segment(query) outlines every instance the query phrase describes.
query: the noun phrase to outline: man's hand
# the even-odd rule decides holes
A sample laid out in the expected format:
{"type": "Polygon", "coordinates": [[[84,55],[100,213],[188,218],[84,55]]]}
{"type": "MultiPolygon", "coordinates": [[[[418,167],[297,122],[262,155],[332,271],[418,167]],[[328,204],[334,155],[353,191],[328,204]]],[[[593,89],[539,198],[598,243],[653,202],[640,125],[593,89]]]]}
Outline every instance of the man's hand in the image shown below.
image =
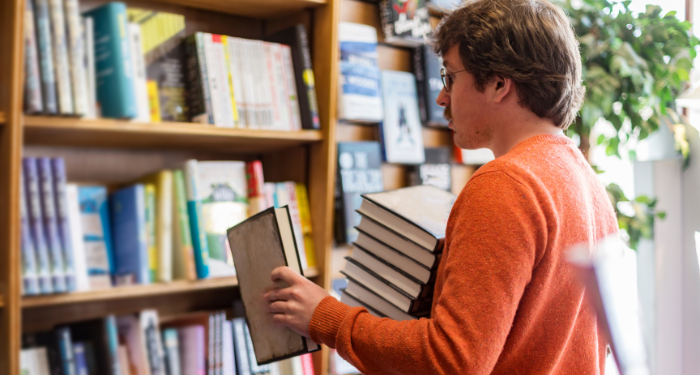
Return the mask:
{"type": "Polygon", "coordinates": [[[309,332],[309,325],[314,312],[320,301],[330,295],[327,291],[287,267],[280,267],[273,270],[271,275],[272,281],[278,283],[280,280],[286,282],[289,286],[285,288],[276,288],[266,293],[264,297],[269,304],[268,307],[271,314],[274,314],[273,319],[276,323],[284,325],[296,332],[306,337],[310,337],[309,332]]]}

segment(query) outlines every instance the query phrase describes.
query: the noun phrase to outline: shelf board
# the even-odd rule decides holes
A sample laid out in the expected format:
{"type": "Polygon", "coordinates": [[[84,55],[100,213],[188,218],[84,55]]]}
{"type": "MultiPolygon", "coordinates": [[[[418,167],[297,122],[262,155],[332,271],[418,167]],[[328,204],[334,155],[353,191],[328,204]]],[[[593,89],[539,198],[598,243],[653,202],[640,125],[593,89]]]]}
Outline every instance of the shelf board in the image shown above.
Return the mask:
{"type": "MultiPolygon", "coordinates": [[[[140,299],[159,296],[181,294],[227,288],[233,288],[238,286],[237,277],[225,277],[191,281],[180,280],[167,283],[159,283],[148,285],[141,285],[117,287],[101,290],[37,296],[22,297],[22,308],[30,309],[62,305],[103,302],[108,301],[140,299]]],[[[317,277],[318,273],[312,269],[306,272],[308,278],[317,277]]],[[[2,300],[0,296],[0,307],[2,307],[2,300]]]]}
{"type": "Polygon", "coordinates": [[[322,140],[322,132],[316,130],[286,131],[222,128],[204,124],[171,122],[155,123],[141,123],[110,119],[85,119],[65,117],[24,116],[25,143],[31,145],[74,146],[120,148],[161,149],[180,149],[214,151],[236,153],[258,153],[278,150],[322,140]]]}
{"type": "Polygon", "coordinates": [[[173,4],[188,7],[220,12],[242,16],[261,19],[270,18],[309,8],[318,7],[327,4],[327,0],[230,0],[226,1],[216,0],[199,0],[195,1],[189,0],[154,0],[162,3],[173,4]]]}

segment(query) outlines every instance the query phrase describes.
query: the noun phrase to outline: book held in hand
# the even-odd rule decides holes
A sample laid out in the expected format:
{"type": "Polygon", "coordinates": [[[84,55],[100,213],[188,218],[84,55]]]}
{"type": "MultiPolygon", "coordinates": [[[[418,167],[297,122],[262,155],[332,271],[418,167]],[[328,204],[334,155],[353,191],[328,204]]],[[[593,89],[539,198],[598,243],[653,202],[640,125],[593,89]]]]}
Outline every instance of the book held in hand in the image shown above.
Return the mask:
{"type": "Polygon", "coordinates": [[[283,287],[282,283],[274,284],[271,280],[271,273],[275,268],[287,266],[299,274],[303,275],[299,253],[295,240],[291,217],[287,206],[279,208],[270,208],[255,215],[228,230],[228,237],[239,283],[240,294],[244,306],[256,358],[259,365],[321,349],[319,345],[287,328],[274,323],[267,309],[267,302],[262,298],[265,293],[275,287],[283,287]]]}

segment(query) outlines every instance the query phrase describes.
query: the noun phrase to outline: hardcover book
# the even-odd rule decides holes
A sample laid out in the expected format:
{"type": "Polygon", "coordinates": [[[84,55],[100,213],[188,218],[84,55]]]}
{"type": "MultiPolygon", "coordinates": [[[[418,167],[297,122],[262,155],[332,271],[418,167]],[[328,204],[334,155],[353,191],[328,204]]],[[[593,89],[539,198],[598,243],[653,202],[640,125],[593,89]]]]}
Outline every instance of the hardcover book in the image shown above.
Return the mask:
{"type": "Polygon", "coordinates": [[[197,279],[194,257],[194,252],[191,233],[189,214],[187,208],[187,199],[185,185],[185,178],[182,170],[177,170],[173,172],[173,232],[174,236],[173,241],[173,279],[180,279],[195,280],[197,279]]]}
{"type": "Polygon", "coordinates": [[[71,84],[73,92],[74,111],[76,115],[83,116],[88,114],[88,97],[87,72],[83,63],[85,48],[78,0],[64,0],[65,4],[65,14],[69,56],[70,60],[70,69],[71,84]]]}
{"type": "Polygon", "coordinates": [[[110,195],[110,204],[112,231],[117,240],[114,245],[115,268],[114,273],[115,285],[150,284],[148,261],[148,254],[146,234],[146,221],[145,192],[143,184],[137,184],[122,189],[110,195]]]}
{"type": "Polygon", "coordinates": [[[342,22],[338,26],[340,49],[340,71],[338,113],[340,120],[375,123],[381,121],[384,115],[382,105],[380,87],[380,71],[378,65],[377,38],[376,29],[370,26],[352,23],[342,22]]]}
{"type": "Polygon", "coordinates": [[[421,123],[419,115],[415,77],[411,73],[395,71],[381,71],[384,108],[384,120],[381,124],[381,136],[385,160],[390,163],[420,164],[425,160],[421,123]]]}
{"type": "Polygon", "coordinates": [[[200,190],[198,166],[197,160],[188,160],[185,164],[184,168],[185,188],[192,243],[193,243],[194,258],[197,277],[201,279],[209,276],[209,253],[206,235],[202,221],[202,213],[200,195],[200,190]]]}
{"type": "Polygon", "coordinates": [[[74,290],[74,276],[72,268],[72,265],[67,266],[63,247],[59,239],[56,218],[56,208],[54,199],[53,184],[53,179],[50,164],[50,159],[46,158],[37,158],[36,162],[39,180],[38,183],[44,234],[51,264],[53,285],[56,292],[65,292],[74,290]],[[71,285],[73,289],[68,289],[71,285]]]}
{"type": "Polygon", "coordinates": [[[294,236],[291,218],[287,206],[280,208],[270,208],[229,229],[228,236],[239,282],[239,287],[249,326],[254,350],[258,365],[264,364],[321,349],[319,345],[287,328],[274,323],[271,315],[267,311],[267,304],[261,297],[275,285],[270,278],[271,273],[276,267],[287,266],[299,274],[304,275],[294,236]]]}
{"type": "Polygon", "coordinates": [[[72,91],[73,90],[70,78],[70,65],[68,59],[68,49],[66,37],[66,25],[64,11],[64,0],[50,0],[51,32],[53,43],[53,58],[54,62],[59,113],[63,115],[71,115],[75,113],[72,91]]]}
{"type": "Polygon", "coordinates": [[[426,40],[431,31],[428,9],[425,4],[425,0],[380,0],[380,6],[381,20],[384,36],[387,43],[403,46],[416,46],[426,43],[426,40]]]}
{"type": "MultiPolygon", "coordinates": [[[[20,173],[20,218],[22,273],[22,291],[23,295],[35,295],[43,292],[39,287],[39,276],[37,266],[36,251],[29,232],[29,224],[25,194],[24,189],[23,175],[20,173]]],[[[42,277],[42,285],[44,285],[51,280],[47,277],[42,277]]]]}
{"type": "Polygon", "coordinates": [[[416,76],[416,80],[418,92],[419,107],[422,121],[425,125],[436,126],[447,126],[448,122],[444,117],[445,108],[437,104],[437,99],[444,86],[439,72],[443,67],[442,60],[433,50],[431,46],[420,46],[413,50],[414,71],[416,76]]]}
{"type": "Polygon", "coordinates": [[[335,239],[338,244],[353,242],[356,238],[358,233],[355,228],[360,222],[360,216],[355,212],[362,202],[361,194],[366,193],[378,192],[384,190],[383,180],[381,170],[381,157],[379,144],[375,142],[347,142],[338,144],[338,174],[336,183],[335,206],[335,239]]]}
{"type": "Polygon", "coordinates": [[[52,266],[51,259],[46,241],[43,224],[39,186],[39,180],[35,158],[23,158],[23,185],[27,206],[28,228],[31,240],[36,251],[37,269],[39,284],[39,288],[42,294],[62,291],[55,287],[54,283],[58,280],[62,280],[62,273],[60,279],[57,279],[56,272],[62,270],[55,270],[52,266]]]}
{"type": "Polygon", "coordinates": [[[66,191],[66,170],[63,158],[51,158],[49,159],[52,180],[51,185],[53,192],[56,222],[57,226],[58,236],[63,252],[64,268],[67,290],[72,291],[76,290],[77,286],[75,271],[75,259],[73,245],[71,238],[68,215],[68,205],[66,191]]]}
{"type": "Polygon", "coordinates": [[[112,249],[111,230],[107,191],[104,186],[80,186],[78,190],[81,216],[81,226],[83,230],[83,242],[87,269],[89,277],[90,289],[94,290],[107,288],[111,287],[112,259],[112,249]]]}
{"type": "Polygon", "coordinates": [[[39,71],[39,61],[37,45],[37,38],[34,14],[34,5],[32,0],[25,1],[25,16],[24,23],[25,33],[24,39],[25,43],[24,50],[24,69],[25,73],[24,92],[24,109],[26,113],[40,113],[44,109],[41,88],[41,79],[39,71]]]}
{"type": "Polygon", "coordinates": [[[44,108],[45,114],[54,114],[58,113],[58,101],[56,93],[56,80],[54,72],[53,52],[49,14],[49,0],[32,0],[35,6],[36,28],[41,84],[44,108]]]}
{"type": "Polygon", "coordinates": [[[407,186],[426,185],[431,185],[447,191],[451,191],[451,147],[437,147],[435,148],[426,148],[425,153],[426,159],[424,164],[409,167],[407,171],[407,186]]]}
{"type": "Polygon", "coordinates": [[[205,33],[195,33],[185,39],[186,88],[187,102],[190,112],[190,122],[209,124],[214,124],[214,115],[209,84],[208,72],[205,54],[205,33]]]}

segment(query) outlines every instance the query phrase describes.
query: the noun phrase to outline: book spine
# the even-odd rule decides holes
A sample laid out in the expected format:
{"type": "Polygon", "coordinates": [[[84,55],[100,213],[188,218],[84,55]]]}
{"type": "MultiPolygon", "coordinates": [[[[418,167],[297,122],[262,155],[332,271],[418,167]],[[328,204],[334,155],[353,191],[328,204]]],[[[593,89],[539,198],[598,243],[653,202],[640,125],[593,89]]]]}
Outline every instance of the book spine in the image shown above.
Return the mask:
{"type": "Polygon", "coordinates": [[[268,365],[259,365],[256,357],[248,325],[247,324],[244,326],[245,334],[245,340],[250,363],[251,372],[254,374],[258,374],[270,371],[268,365]]]}
{"type": "Polygon", "coordinates": [[[394,33],[394,29],[393,16],[391,7],[394,0],[380,0],[379,5],[381,26],[385,40],[393,40],[396,36],[394,33]]]}
{"type": "Polygon", "coordinates": [[[73,343],[73,351],[76,370],[76,375],[89,375],[87,361],[84,344],[82,343],[73,343]]]}
{"type": "Polygon", "coordinates": [[[293,228],[293,232],[296,243],[299,256],[301,263],[301,269],[305,271],[308,267],[308,264],[306,254],[306,250],[304,244],[302,228],[302,222],[299,210],[299,204],[296,193],[296,183],[292,182],[282,183],[289,199],[289,210],[293,228]]]}
{"type": "Polygon", "coordinates": [[[157,187],[158,191],[158,200],[156,212],[158,216],[156,221],[158,226],[158,281],[164,282],[168,282],[172,281],[173,245],[173,183],[171,171],[166,170],[158,173],[158,183],[157,187]]]}
{"type": "Polygon", "coordinates": [[[428,119],[427,86],[428,83],[426,77],[425,71],[426,67],[424,57],[425,49],[430,47],[421,46],[413,49],[412,53],[413,69],[416,78],[417,96],[418,100],[420,117],[422,123],[427,123],[428,119]]]}
{"type": "Polygon", "coordinates": [[[111,287],[111,275],[113,267],[109,213],[106,188],[99,186],[86,186],[78,188],[80,212],[80,222],[84,224],[82,228],[86,265],[89,277],[90,289],[105,288],[111,287]]]}
{"type": "Polygon", "coordinates": [[[211,313],[208,318],[208,324],[207,361],[207,375],[215,375],[215,358],[216,324],[216,315],[213,313],[211,313]]]}
{"type": "Polygon", "coordinates": [[[177,257],[182,263],[181,267],[185,273],[175,275],[188,280],[194,280],[197,278],[191,233],[189,216],[187,208],[187,196],[185,186],[185,179],[183,171],[177,170],[173,172],[175,205],[174,210],[175,220],[174,224],[176,229],[175,232],[177,248],[175,250],[177,257]]]}
{"type": "Polygon", "coordinates": [[[39,282],[39,277],[37,268],[36,251],[29,232],[29,225],[26,199],[24,191],[25,189],[25,184],[23,180],[23,175],[21,172],[20,177],[20,219],[21,241],[22,276],[23,282],[22,295],[35,295],[40,293],[39,282]]]}
{"type": "MultiPolygon", "coordinates": [[[[114,315],[107,315],[103,320],[104,338],[105,342],[103,343],[106,353],[105,352],[108,367],[107,372],[108,375],[121,375],[122,371],[119,360],[118,351],[118,339],[116,319],[114,315]]],[[[125,372],[128,369],[124,369],[125,372]]]]}
{"type": "Polygon", "coordinates": [[[314,375],[314,369],[312,355],[308,353],[301,356],[303,375],[314,375]]]}
{"type": "Polygon", "coordinates": [[[220,312],[216,314],[216,340],[215,363],[215,375],[223,375],[223,329],[225,317],[225,313],[220,312]]]}
{"type": "MultiPolygon", "coordinates": [[[[320,129],[320,122],[318,110],[318,105],[315,87],[315,82],[310,51],[308,43],[308,37],[304,25],[297,25],[297,37],[303,64],[301,74],[301,80],[297,76],[297,84],[298,88],[305,92],[306,99],[303,99],[301,94],[299,95],[301,104],[306,100],[307,104],[302,108],[302,127],[305,129],[320,129]]],[[[298,75],[300,72],[296,72],[298,75]]]]}
{"type": "Polygon", "coordinates": [[[66,285],[66,277],[68,276],[65,271],[62,246],[58,237],[54,197],[52,182],[53,182],[50,165],[50,160],[47,158],[40,158],[36,160],[37,164],[40,201],[43,224],[43,228],[51,264],[52,283],[56,292],[64,292],[68,291],[66,285]]]}
{"type": "Polygon", "coordinates": [[[145,61],[142,47],[143,43],[142,40],[141,25],[134,23],[128,23],[128,32],[130,41],[132,64],[134,93],[133,94],[136,100],[137,113],[134,120],[142,122],[150,122],[151,114],[148,91],[146,80],[145,61]]]}
{"type": "Polygon", "coordinates": [[[250,363],[245,336],[245,318],[239,317],[232,320],[236,359],[237,375],[251,375],[250,363]]]}
{"type": "Polygon", "coordinates": [[[51,30],[49,14],[49,0],[33,0],[35,5],[38,49],[39,54],[40,72],[44,109],[45,113],[50,114],[54,114],[58,113],[58,104],[56,94],[56,82],[53,58],[53,51],[51,35],[51,30]]]}
{"type": "Polygon", "coordinates": [[[64,265],[64,272],[66,279],[66,285],[67,291],[75,291],[76,287],[75,270],[73,256],[73,248],[68,217],[68,206],[66,192],[66,172],[63,158],[50,158],[52,176],[53,178],[52,183],[53,190],[55,197],[55,214],[59,238],[62,246],[64,265]]]}
{"type": "Polygon", "coordinates": [[[268,208],[267,202],[265,198],[264,187],[264,179],[262,167],[262,162],[258,160],[246,163],[246,174],[248,186],[248,200],[249,208],[248,217],[252,216],[268,208]]]}
{"type": "Polygon", "coordinates": [[[221,39],[222,49],[222,53],[224,57],[224,61],[223,68],[226,74],[226,80],[229,90],[229,94],[231,98],[232,120],[234,128],[239,126],[239,115],[237,107],[236,98],[234,88],[233,76],[234,72],[232,69],[231,59],[232,59],[230,52],[228,37],[222,34],[221,39]]]}
{"type": "Polygon", "coordinates": [[[225,313],[223,316],[222,341],[222,375],[236,375],[236,370],[235,353],[233,339],[233,334],[232,325],[231,321],[225,320],[225,313]]]}
{"type": "Polygon", "coordinates": [[[204,33],[204,63],[207,69],[207,75],[210,94],[211,107],[213,114],[213,120],[212,124],[216,126],[226,126],[223,95],[222,77],[219,76],[219,63],[215,49],[215,44],[220,41],[220,35],[204,33]]]}
{"type": "Polygon", "coordinates": [[[51,369],[49,365],[49,355],[48,351],[46,347],[33,348],[35,355],[32,361],[36,363],[34,367],[37,372],[37,375],[51,375],[51,369]]]}
{"type": "Polygon", "coordinates": [[[209,86],[207,72],[207,66],[205,61],[204,44],[205,33],[195,33],[186,40],[186,56],[187,86],[188,104],[190,109],[191,121],[201,123],[210,124],[214,123],[213,113],[211,105],[209,86]]]}
{"type": "Polygon", "coordinates": [[[232,76],[232,82],[238,116],[239,127],[243,128],[247,127],[247,104],[245,94],[243,88],[243,81],[240,58],[240,43],[238,38],[231,37],[227,37],[228,50],[229,56],[230,68],[232,76]]]}
{"type": "Polygon", "coordinates": [[[164,350],[166,358],[167,374],[170,375],[180,375],[181,373],[179,350],[178,336],[177,329],[173,328],[169,328],[162,331],[164,350]]]}
{"type": "Polygon", "coordinates": [[[197,277],[201,279],[206,278],[209,274],[208,260],[209,255],[205,232],[200,218],[202,217],[201,208],[201,203],[198,198],[198,169],[196,160],[190,160],[186,162],[184,171],[185,177],[185,185],[187,197],[187,204],[190,223],[191,235],[193,244],[195,264],[197,272],[197,277]]]}
{"type": "Polygon", "coordinates": [[[296,195],[299,207],[299,211],[301,219],[302,231],[304,243],[304,247],[306,251],[307,265],[310,268],[315,268],[317,267],[313,237],[312,223],[307,189],[304,184],[296,184],[296,195]]]}
{"type": "Polygon", "coordinates": [[[299,130],[303,129],[300,110],[300,105],[296,83],[294,79],[294,72],[291,48],[285,45],[279,45],[281,52],[282,66],[282,72],[285,82],[287,104],[289,109],[291,125],[291,130],[299,130]]]}
{"type": "Polygon", "coordinates": [[[25,113],[39,113],[43,111],[43,104],[41,88],[41,79],[39,71],[39,62],[37,46],[37,39],[35,29],[34,9],[32,0],[25,1],[25,38],[25,49],[24,53],[25,63],[24,107],[25,113]]]}
{"type": "Polygon", "coordinates": [[[86,76],[86,70],[83,64],[85,49],[83,38],[78,0],[65,0],[65,12],[70,62],[71,86],[73,90],[73,97],[75,112],[76,115],[85,116],[88,112],[88,106],[86,76]]]}
{"type": "Polygon", "coordinates": [[[146,184],[144,189],[145,199],[146,216],[145,217],[146,221],[148,244],[148,258],[149,280],[151,283],[157,281],[158,269],[158,242],[156,218],[156,187],[152,184],[146,184]]]}
{"type": "Polygon", "coordinates": [[[274,127],[274,110],[272,102],[272,96],[270,90],[270,78],[267,71],[267,66],[264,47],[264,42],[256,40],[253,43],[253,50],[255,61],[256,76],[261,78],[262,84],[257,84],[258,94],[260,99],[263,123],[263,128],[270,129],[274,127]]]}
{"type": "Polygon", "coordinates": [[[88,291],[90,287],[83,240],[83,233],[81,221],[80,205],[79,201],[77,185],[71,184],[66,185],[66,192],[68,211],[68,226],[70,229],[71,243],[73,251],[73,260],[76,283],[76,291],[88,291]]]}
{"type": "Polygon", "coordinates": [[[287,110],[286,106],[289,99],[285,98],[286,89],[281,85],[285,83],[278,70],[281,67],[277,60],[279,53],[278,48],[271,43],[263,42],[263,47],[264,71],[268,85],[264,88],[267,97],[270,103],[271,110],[271,128],[277,130],[291,130],[289,119],[287,119],[287,110]]]}
{"type": "Polygon", "coordinates": [[[162,120],[159,93],[160,95],[160,90],[158,87],[158,82],[154,80],[147,80],[146,83],[147,93],[149,105],[150,112],[149,116],[149,121],[153,123],[160,123],[162,120]]]}
{"type": "Polygon", "coordinates": [[[67,45],[65,32],[66,26],[63,8],[63,0],[50,0],[51,29],[53,38],[53,48],[55,69],[58,94],[59,112],[64,115],[70,115],[76,113],[74,109],[68,57],[67,45]]]}
{"type": "Polygon", "coordinates": [[[98,117],[97,110],[95,63],[94,34],[94,25],[92,17],[83,17],[83,21],[84,33],[83,37],[85,42],[85,53],[84,64],[86,68],[86,87],[88,95],[88,111],[87,118],[94,118],[98,117]]]}
{"type": "Polygon", "coordinates": [[[146,217],[145,190],[144,185],[138,184],[119,191],[110,196],[113,232],[116,238],[121,239],[114,244],[115,264],[114,276],[116,285],[150,284],[150,275],[148,265],[148,250],[146,217]]]}
{"type": "Polygon", "coordinates": [[[73,352],[71,334],[69,327],[60,327],[55,329],[55,333],[58,346],[58,353],[60,357],[61,366],[64,375],[76,375],[77,371],[76,370],[73,352]]]}

